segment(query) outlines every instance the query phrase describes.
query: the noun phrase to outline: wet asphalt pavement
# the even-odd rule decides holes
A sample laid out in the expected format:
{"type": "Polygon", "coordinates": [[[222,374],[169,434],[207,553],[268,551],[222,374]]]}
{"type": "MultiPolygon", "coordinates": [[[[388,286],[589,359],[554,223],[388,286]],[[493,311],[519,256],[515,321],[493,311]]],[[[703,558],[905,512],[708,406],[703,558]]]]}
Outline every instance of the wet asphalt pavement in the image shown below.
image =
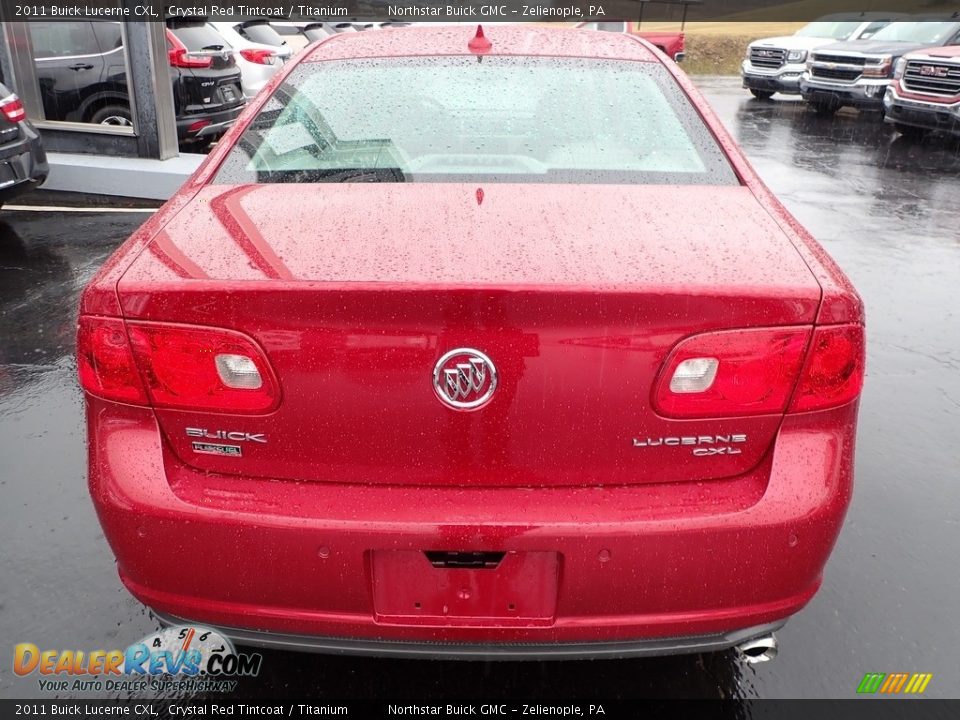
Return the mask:
{"type": "MultiPolygon", "coordinates": [[[[960,143],[936,137],[916,145],[901,140],[875,117],[842,113],[832,120],[818,118],[797,101],[758,103],[729,79],[705,79],[699,83],[764,179],[849,274],[865,301],[868,314],[868,368],[859,429],[856,490],[851,510],[817,598],[779,633],[781,652],[776,662],[744,668],[731,653],[632,661],[473,664],[340,658],[266,651],[261,676],[240,682],[241,696],[303,696],[447,699],[512,696],[534,699],[644,697],[852,697],[864,672],[933,672],[926,696],[960,698],[960,579],[960,449],[960,143]]],[[[11,672],[12,644],[28,641],[46,648],[123,648],[159,626],[121,586],[87,494],[82,406],[72,354],[76,299],[80,288],[108,255],[147,215],[2,211],[0,221],[0,697],[43,697],[35,678],[16,679],[11,672]]]]}

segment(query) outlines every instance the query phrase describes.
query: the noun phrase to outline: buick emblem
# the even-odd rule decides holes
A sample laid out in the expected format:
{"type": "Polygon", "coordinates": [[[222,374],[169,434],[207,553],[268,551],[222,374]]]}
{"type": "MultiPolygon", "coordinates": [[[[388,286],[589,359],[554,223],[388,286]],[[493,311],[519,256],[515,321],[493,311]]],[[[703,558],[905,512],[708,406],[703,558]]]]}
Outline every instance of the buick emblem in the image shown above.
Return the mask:
{"type": "Polygon", "coordinates": [[[491,359],[480,351],[469,348],[458,348],[445,353],[436,363],[433,373],[433,384],[436,395],[446,405],[456,410],[464,411],[475,410],[489,402],[497,386],[497,371],[491,359]]]}

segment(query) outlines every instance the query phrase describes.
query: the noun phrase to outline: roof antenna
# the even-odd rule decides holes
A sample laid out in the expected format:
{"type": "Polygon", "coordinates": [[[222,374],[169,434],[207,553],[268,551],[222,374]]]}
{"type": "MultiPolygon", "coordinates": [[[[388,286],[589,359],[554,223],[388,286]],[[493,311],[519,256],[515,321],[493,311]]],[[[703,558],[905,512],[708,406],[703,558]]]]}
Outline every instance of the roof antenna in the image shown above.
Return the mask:
{"type": "Polygon", "coordinates": [[[492,43],[485,37],[482,25],[478,25],[475,35],[468,43],[468,49],[473,53],[477,55],[478,62],[482,62],[483,55],[489,52],[492,48],[492,43]]]}

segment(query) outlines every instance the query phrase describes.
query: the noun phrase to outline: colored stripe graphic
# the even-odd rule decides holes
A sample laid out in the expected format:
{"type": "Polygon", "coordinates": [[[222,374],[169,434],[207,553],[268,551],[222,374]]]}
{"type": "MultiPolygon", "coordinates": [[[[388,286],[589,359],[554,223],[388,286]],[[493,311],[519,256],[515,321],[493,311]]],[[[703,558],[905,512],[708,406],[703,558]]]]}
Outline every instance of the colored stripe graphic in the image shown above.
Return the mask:
{"type": "Polygon", "coordinates": [[[857,689],[857,693],[862,693],[869,694],[876,693],[879,688],[881,683],[885,677],[885,673],[867,673],[864,677],[857,689]]]}
{"type": "Polygon", "coordinates": [[[866,673],[855,691],[860,694],[872,694],[876,693],[885,694],[923,694],[933,677],[933,673],[866,673]]]}

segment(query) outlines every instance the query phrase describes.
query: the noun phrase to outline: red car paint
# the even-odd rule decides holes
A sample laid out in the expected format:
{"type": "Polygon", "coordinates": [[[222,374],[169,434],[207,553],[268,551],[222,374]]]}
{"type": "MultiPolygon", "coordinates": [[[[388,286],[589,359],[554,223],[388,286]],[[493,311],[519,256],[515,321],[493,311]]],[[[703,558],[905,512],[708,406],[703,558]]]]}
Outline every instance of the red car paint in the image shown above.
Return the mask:
{"type": "MultiPolygon", "coordinates": [[[[854,439],[862,365],[862,307],[857,294],[827,255],[765,188],[698,92],[670,62],[667,66],[722,148],[740,180],[739,186],[487,185],[438,184],[214,185],[210,181],[245,128],[298,61],[282,69],[185,186],[114,254],[88,286],[81,301],[80,368],[87,399],[90,492],[125,584],[139,600],[166,615],[222,626],[304,636],[475,644],[604,642],[709,635],[781,621],[801,609],[816,591],[851,495],[854,439]],[[740,416],[721,403],[693,418],[661,399],[684,346],[693,336],[726,366],[769,367],[764,354],[783,353],[790,376],[776,397],[744,398],[740,416]],[[208,359],[187,356],[207,327],[211,345],[252,357],[264,376],[263,396],[242,412],[210,412],[232,392],[220,387],[204,409],[185,409],[155,391],[157,372],[202,393],[195,377],[178,369],[208,359]],[[429,376],[444,353],[460,347],[480,348],[496,362],[500,381],[489,403],[472,412],[457,412],[439,402],[429,376]],[[193,452],[195,439],[237,444],[241,458],[193,452]],[[349,243],[333,218],[362,214],[349,243]],[[470,552],[493,558],[489,567],[457,566],[470,552]],[[432,565],[430,553],[453,553],[448,565],[432,565]],[[746,336],[757,338],[753,354],[740,352],[746,336]],[[615,218],[597,234],[596,218],[615,218]],[[143,355],[162,351],[153,368],[143,355]]],[[[628,62],[663,62],[648,45],[626,35],[488,26],[489,54],[616,58],[628,62]]],[[[334,35],[298,62],[341,58],[468,54],[471,34],[445,28],[334,35]]]]}

